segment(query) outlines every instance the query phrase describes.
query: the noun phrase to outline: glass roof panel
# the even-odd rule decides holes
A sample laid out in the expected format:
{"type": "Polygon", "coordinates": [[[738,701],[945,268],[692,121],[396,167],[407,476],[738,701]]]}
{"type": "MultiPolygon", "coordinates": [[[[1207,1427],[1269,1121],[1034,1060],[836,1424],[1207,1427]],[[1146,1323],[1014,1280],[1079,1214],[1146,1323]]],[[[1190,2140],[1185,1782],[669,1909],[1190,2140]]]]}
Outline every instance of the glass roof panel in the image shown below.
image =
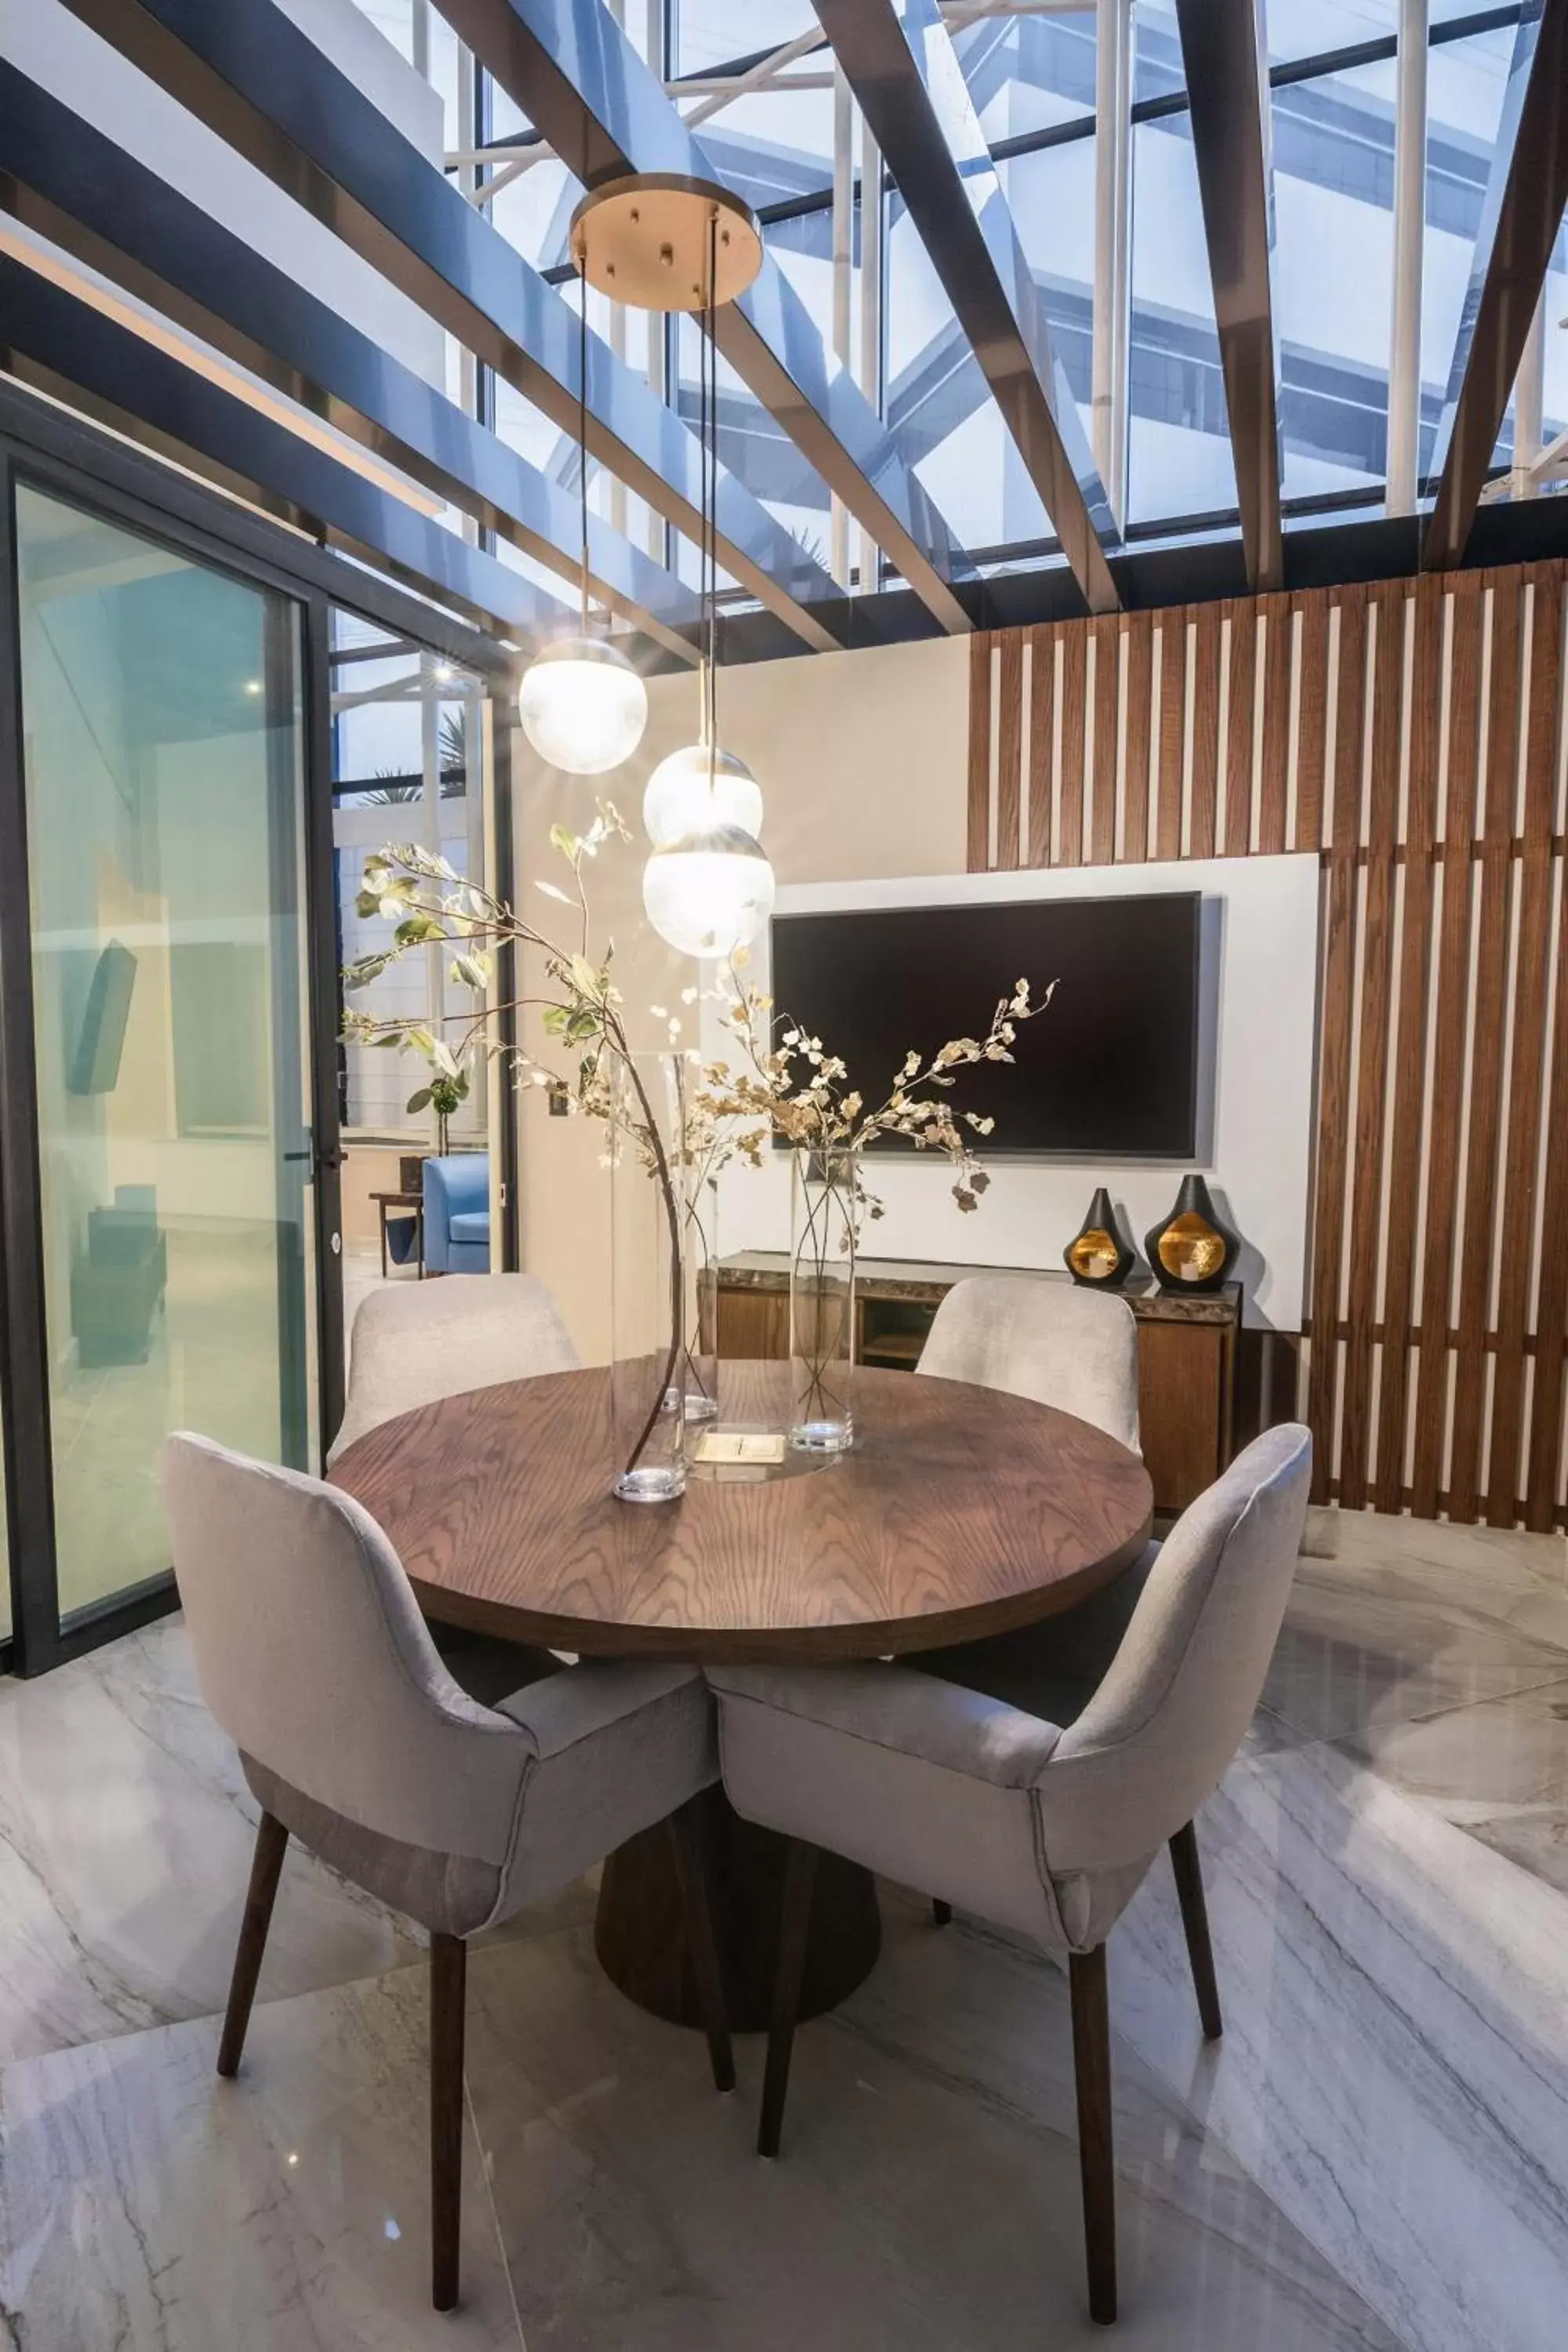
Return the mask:
{"type": "Polygon", "coordinates": [[[1397,34],[1399,0],[1265,0],[1268,54],[1272,63],[1292,62],[1397,34]]]}
{"type": "Polygon", "coordinates": [[[990,143],[1094,113],[1096,87],[1096,20],[1093,9],[1011,17],[1001,15],[984,18],[955,35],[955,47],[982,126],[990,143]]]}
{"type": "MultiPolygon", "coordinates": [[[[1211,283],[1190,125],[1184,112],[1134,125],[1131,155],[1131,323],[1127,523],[1235,509],[1237,494],[1211,283]]],[[[1144,80],[1146,35],[1153,35],[1155,67],[1162,65],[1175,19],[1152,13],[1140,17],[1135,63],[1139,88],[1144,80]]]]}
{"type": "MultiPolygon", "coordinates": [[[[1268,98],[1274,203],[1273,291],[1285,499],[1376,495],[1386,462],[1397,68],[1391,56],[1312,71],[1312,61],[1396,37],[1402,0],[1263,0],[1269,62],[1288,73],[1268,98]]],[[[1145,532],[1171,520],[1198,536],[1203,516],[1234,513],[1237,493],[1190,123],[1181,110],[1134,121],[1130,191],[1131,309],[1126,523],[1145,532]]],[[[954,43],[1046,310],[1056,350],[1089,432],[1095,289],[1096,10],[1021,3],[955,26],[954,43]]],[[[677,98],[716,171],[763,215],[768,248],[832,347],[831,190],[835,110],[830,62],[810,0],[667,0],[671,74],[687,81],[742,74],[785,43],[804,44],[795,58],[734,99],[698,86],[677,98]]],[[[988,564],[1034,561],[1053,530],[897,192],[886,197],[883,400],[918,472],[957,537],[988,564]]],[[[1432,0],[1422,299],[1422,471],[1429,473],[1515,42],[1516,10],[1477,13],[1475,0],[1432,0]]],[[[826,561],[831,505],[825,482],[723,362],[719,364],[721,458],[787,526],[826,561]]],[[[491,203],[492,218],[537,268],[559,270],[578,184],[557,159],[521,150],[497,165],[521,166],[491,203]]],[[[1184,75],[1173,0],[1135,0],[1134,108],[1180,96],[1184,75]]],[[[1552,443],[1568,416],[1568,231],[1563,234],[1546,290],[1542,443],[1552,443]]],[[[575,484],[575,446],[504,384],[497,389],[498,428],[530,457],[575,484]]],[[[647,543],[647,510],[595,469],[590,496],[647,543]]],[[[697,419],[696,335],[688,323],[675,334],[680,412],[697,419]]],[[[406,55],[411,46],[411,0],[359,0],[406,55]]],[[[626,313],[617,337],[630,365],[647,368],[648,322],[626,313]]],[[[432,15],[433,71],[451,103],[447,28],[432,15]]],[[[490,133],[502,139],[528,126],[497,90],[490,133]]],[[[860,351],[859,208],[857,190],[851,350],[860,351]]],[[[642,47],[648,11],[626,8],[628,33],[642,47]]],[[[1512,463],[1514,429],[1510,409],[1495,462],[1512,463]]]]}
{"type": "Polygon", "coordinates": [[[1454,355],[1458,323],[1474,262],[1476,245],[1516,38],[1513,28],[1501,28],[1434,47],[1428,64],[1428,129],[1421,326],[1422,423],[1420,466],[1424,476],[1430,468],[1454,355]]]}
{"type": "Polygon", "coordinates": [[[676,76],[684,77],[779,47],[808,33],[821,38],[821,30],[810,0],[744,0],[744,5],[736,5],[736,0],[670,0],[670,43],[676,76]]]}
{"type": "Polygon", "coordinates": [[[1386,467],[1389,353],[1392,327],[1395,64],[1389,60],[1277,88],[1272,91],[1273,175],[1276,228],[1273,282],[1284,497],[1306,497],[1382,483],[1386,467]]]}

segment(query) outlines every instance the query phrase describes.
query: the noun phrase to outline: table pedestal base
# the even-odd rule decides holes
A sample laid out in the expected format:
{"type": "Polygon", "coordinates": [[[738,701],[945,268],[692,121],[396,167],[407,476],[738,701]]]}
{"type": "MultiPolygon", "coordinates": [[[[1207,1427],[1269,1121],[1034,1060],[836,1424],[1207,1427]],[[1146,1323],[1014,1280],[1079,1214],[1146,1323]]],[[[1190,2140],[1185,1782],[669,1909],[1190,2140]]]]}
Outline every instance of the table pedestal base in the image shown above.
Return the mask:
{"type": "MultiPolygon", "coordinates": [[[[666,2021],[698,2027],[701,2021],[689,1961],[669,1833],[662,1823],[621,1846],[605,1864],[595,1925],[595,1951],[608,1977],[626,1996],[666,2021]]],[[[732,2032],[763,2032],[768,2027],[781,1916],[786,1843],[781,1836],[742,1820],[717,1786],[700,1800],[704,1861],[732,2032]]],[[[817,1871],[800,2010],[802,2020],[833,2009],[865,1979],[879,1954],[880,1923],[873,1875],[859,1865],[824,1853],[817,1871]]]]}

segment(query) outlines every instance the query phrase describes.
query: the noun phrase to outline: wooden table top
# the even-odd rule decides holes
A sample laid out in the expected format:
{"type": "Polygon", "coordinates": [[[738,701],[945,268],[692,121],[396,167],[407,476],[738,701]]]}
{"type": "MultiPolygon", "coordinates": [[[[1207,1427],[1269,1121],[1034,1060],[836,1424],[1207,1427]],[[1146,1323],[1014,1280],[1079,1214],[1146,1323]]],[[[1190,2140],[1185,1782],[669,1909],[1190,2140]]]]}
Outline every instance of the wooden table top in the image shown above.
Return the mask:
{"type": "MultiPolygon", "coordinates": [[[[851,1660],[915,1651],[1013,1629],[1064,1609],[1110,1580],[1138,1556],[1150,1533],[1153,1494],[1142,1462],[1103,1433],[1063,1412],[1003,1391],[865,1366],[855,1371],[856,1447],[846,1456],[755,1482],[693,1472],[679,1502],[641,1507],[612,1496],[607,1370],[548,1375],[448,1398],[383,1424],[345,1451],[332,1468],[332,1482],[363,1502],[395,1544],[426,1613],[444,1622],[589,1654],[659,1656],[707,1663],[851,1660]]],[[[721,1369],[724,1422],[780,1426],[787,1413],[787,1364],[724,1362],[721,1369]]]]}

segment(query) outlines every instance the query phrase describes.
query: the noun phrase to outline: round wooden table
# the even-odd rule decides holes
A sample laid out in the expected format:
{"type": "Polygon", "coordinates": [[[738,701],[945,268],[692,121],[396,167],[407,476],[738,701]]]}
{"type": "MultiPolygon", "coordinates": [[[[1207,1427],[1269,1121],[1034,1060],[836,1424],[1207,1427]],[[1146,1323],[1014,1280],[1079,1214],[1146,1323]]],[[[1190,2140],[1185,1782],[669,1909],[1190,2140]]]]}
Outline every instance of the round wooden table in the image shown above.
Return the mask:
{"type": "MultiPolygon", "coordinates": [[[[771,1473],[693,1470],[679,1502],[642,1507],[612,1496],[607,1370],[549,1375],[454,1396],[384,1423],[344,1452],[331,1475],[370,1510],[395,1544],[426,1614],[458,1627],[580,1654],[718,1663],[827,1662],[907,1654],[1013,1630],[1070,1606],[1112,1580],[1142,1551],[1152,1518],[1152,1486],[1141,1460],[1091,1425],[1025,1398],[961,1383],[860,1367],[855,1374],[856,1447],[825,1462],[793,1455],[771,1473]]],[[[668,1841],[650,1831],[608,1860],[595,1931],[599,1956],[616,1982],[656,2014],[697,2022],[668,1841]]],[[[765,2026],[782,1884],[782,1842],[739,1821],[716,1792],[710,1808],[710,1868],[734,2025],[742,2032],[765,2026]]],[[[825,1862],[816,1894],[804,2014],[834,2005],[870,1969],[880,1937],[873,1885],[858,1864],[825,1862]]],[[[777,1429],[788,1419],[788,1365],[730,1361],[721,1367],[723,1424],[777,1429]]]]}

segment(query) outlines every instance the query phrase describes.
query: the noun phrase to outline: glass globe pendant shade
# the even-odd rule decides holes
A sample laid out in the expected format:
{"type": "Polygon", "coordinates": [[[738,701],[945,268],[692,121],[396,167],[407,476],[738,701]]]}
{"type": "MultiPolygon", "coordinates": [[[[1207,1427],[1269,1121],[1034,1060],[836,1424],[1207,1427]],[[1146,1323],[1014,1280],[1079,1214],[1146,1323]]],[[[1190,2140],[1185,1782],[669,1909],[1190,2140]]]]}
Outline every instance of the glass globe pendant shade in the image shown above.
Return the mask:
{"type": "Polygon", "coordinates": [[[525,671],[519,691],[520,719],[530,744],[547,764],[570,773],[598,776],[619,765],[636,751],[647,725],[647,699],[644,680],[623,654],[605,641],[575,635],[544,646],[525,671]]]}
{"type": "Polygon", "coordinates": [[[727,958],[752,941],[772,912],[775,888],[773,867],[754,838],[735,827],[717,826],[656,848],[644,869],[643,898],[648,919],[662,939],[679,952],[700,958],[727,958]]]}
{"type": "Polygon", "coordinates": [[[763,794],[744,762],[721,748],[697,742],[670,753],[652,771],[643,798],[643,820],[647,836],[656,847],[670,846],[692,835],[727,826],[759,839],[763,817],[763,794]]]}

